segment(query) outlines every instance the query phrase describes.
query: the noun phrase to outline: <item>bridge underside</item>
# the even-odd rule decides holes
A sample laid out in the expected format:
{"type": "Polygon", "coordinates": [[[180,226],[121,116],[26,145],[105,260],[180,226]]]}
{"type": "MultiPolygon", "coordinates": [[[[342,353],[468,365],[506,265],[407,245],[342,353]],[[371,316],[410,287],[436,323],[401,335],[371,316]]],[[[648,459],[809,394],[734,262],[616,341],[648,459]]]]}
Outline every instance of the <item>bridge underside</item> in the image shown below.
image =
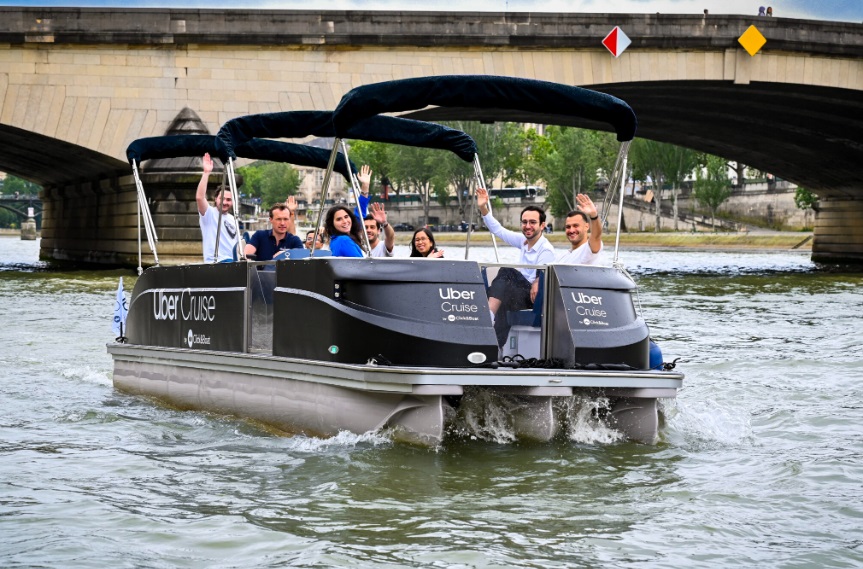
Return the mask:
{"type": "MultiPolygon", "coordinates": [[[[637,136],[678,145],[721,156],[772,173],[817,192],[823,197],[854,198],[861,194],[860,161],[863,156],[863,111],[859,91],[809,86],[766,83],[735,84],[727,81],[662,81],[598,85],[588,87],[620,97],[633,107],[639,119],[637,136]]],[[[431,108],[406,115],[429,120],[468,120],[534,122],[542,124],[559,124],[605,130],[601,124],[577,120],[560,121],[559,117],[495,109],[431,108]]]]}
{"type": "Polygon", "coordinates": [[[114,158],[74,144],[0,123],[0,146],[3,150],[0,154],[0,170],[46,187],[61,187],[83,182],[89,182],[128,173],[129,169],[127,164],[114,158]]]}

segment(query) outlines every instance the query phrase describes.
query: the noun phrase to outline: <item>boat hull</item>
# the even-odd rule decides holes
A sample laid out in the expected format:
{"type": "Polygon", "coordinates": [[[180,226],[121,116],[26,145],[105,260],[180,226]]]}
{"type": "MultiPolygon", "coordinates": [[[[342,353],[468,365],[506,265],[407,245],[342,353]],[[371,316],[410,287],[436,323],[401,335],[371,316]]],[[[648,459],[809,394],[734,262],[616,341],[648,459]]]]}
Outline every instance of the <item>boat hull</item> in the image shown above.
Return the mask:
{"type": "Polygon", "coordinates": [[[651,444],[656,441],[658,430],[657,398],[675,397],[683,375],[664,372],[591,372],[568,370],[544,370],[415,368],[331,363],[245,353],[216,353],[188,349],[112,344],[107,347],[114,360],[113,385],[124,392],[153,397],[180,408],[229,414],[256,420],[286,432],[328,437],[344,430],[359,434],[387,430],[397,440],[425,446],[437,446],[447,433],[447,418],[453,415],[450,401],[457,401],[466,390],[486,389],[502,396],[518,399],[509,424],[517,438],[548,442],[560,432],[560,423],[555,414],[554,403],[570,396],[589,395],[610,397],[612,424],[629,439],[651,444]]]}

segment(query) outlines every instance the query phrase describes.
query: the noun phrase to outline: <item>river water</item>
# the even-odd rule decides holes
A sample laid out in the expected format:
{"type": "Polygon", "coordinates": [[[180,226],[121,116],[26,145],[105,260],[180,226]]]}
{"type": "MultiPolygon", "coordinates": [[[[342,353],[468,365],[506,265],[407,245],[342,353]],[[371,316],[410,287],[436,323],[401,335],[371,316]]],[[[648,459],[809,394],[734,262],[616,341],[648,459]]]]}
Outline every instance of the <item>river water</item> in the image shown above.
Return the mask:
{"type": "Polygon", "coordinates": [[[818,272],[804,253],[622,252],[621,257],[640,285],[643,312],[668,361],[678,357],[687,378],[677,400],[665,406],[667,418],[658,446],[602,441],[604,434],[588,426],[572,439],[538,445],[494,440],[451,439],[433,451],[394,443],[379,435],[341,435],[329,440],[277,436],[258,425],[228,417],[176,410],[113,390],[106,342],[112,341],[111,315],[119,275],[130,291],[135,275],[126,271],[53,271],[37,261],[38,243],[0,236],[0,567],[198,568],[299,567],[826,567],[863,566],[863,453],[862,275],[818,272]]]}

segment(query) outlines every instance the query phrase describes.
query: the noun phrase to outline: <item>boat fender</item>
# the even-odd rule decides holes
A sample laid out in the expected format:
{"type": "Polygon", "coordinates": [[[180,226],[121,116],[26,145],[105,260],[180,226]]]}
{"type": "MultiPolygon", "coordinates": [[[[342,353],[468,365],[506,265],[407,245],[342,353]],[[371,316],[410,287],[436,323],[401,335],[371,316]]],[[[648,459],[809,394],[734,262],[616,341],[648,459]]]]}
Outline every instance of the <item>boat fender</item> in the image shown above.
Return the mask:
{"type": "Polygon", "coordinates": [[[661,350],[657,344],[653,340],[649,340],[649,369],[654,370],[659,370],[663,369],[663,358],[661,350]]]}

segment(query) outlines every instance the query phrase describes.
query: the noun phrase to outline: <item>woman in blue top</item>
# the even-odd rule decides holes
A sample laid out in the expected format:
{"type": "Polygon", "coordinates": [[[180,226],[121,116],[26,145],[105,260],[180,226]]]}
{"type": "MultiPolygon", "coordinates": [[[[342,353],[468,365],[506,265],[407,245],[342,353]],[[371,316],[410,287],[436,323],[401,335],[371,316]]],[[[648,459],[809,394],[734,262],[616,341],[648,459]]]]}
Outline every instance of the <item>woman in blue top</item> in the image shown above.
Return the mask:
{"type": "Polygon", "coordinates": [[[349,207],[342,205],[337,205],[330,208],[327,213],[325,223],[326,230],[330,238],[330,249],[333,256],[348,257],[365,257],[361,247],[363,226],[355,217],[349,207]]]}

